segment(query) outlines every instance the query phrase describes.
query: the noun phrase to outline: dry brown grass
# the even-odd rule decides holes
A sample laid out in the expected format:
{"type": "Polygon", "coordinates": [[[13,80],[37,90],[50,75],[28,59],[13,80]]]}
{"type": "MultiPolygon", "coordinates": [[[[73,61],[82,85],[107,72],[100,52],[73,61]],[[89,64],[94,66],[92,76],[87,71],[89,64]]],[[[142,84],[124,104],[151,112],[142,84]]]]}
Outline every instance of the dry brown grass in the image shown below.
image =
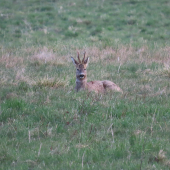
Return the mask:
{"type": "Polygon", "coordinates": [[[31,79],[29,75],[28,76],[26,72],[25,74],[25,68],[20,68],[22,69],[18,69],[16,72],[15,81],[15,83],[24,82],[25,82],[30,85],[34,85],[36,83],[34,79],[31,79]]]}
{"type": "Polygon", "coordinates": [[[66,65],[68,63],[67,58],[69,57],[65,56],[60,56],[56,53],[53,52],[53,49],[49,49],[46,47],[42,47],[44,48],[36,49],[33,55],[28,58],[31,62],[36,63],[38,63],[40,65],[44,64],[48,64],[57,66],[62,65],[66,65]]]}
{"type": "Polygon", "coordinates": [[[166,47],[158,49],[159,50],[155,50],[155,51],[152,55],[152,62],[163,63],[170,64],[170,47],[168,46],[166,46],[166,47]]]}
{"type": "Polygon", "coordinates": [[[6,53],[1,56],[3,57],[0,57],[0,64],[4,65],[6,68],[11,68],[15,67],[20,66],[23,64],[24,60],[24,58],[23,57],[19,57],[14,55],[11,55],[10,53],[6,53]]]}
{"type": "Polygon", "coordinates": [[[160,69],[156,72],[157,75],[164,76],[170,78],[170,64],[168,64],[164,63],[164,67],[160,69]]]}
{"type": "Polygon", "coordinates": [[[131,59],[139,60],[141,62],[150,62],[165,63],[165,61],[168,65],[170,62],[170,47],[166,46],[162,48],[151,50],[146,45],[142,46],[138,49],[130,45],[119,45],[117,48],[111,47],[102,48],[94,46],[90,47],[86,47],[83,49],[78,49],[74,46],[68,47],[64,45],[60,44],[55,48],[55,51],[54,48],[49,48],[45,46],[43,47],[32,47],[20,49],[20,52],[21,50],[23,57],[19,56],[15,56],[8,52],[3,52],[2,56],[0,57],[0,61],[1,63],[6,65],[6,67],[12,67],[17,65],[15,64],[19,64],[23,63],[24,59],[28,60],[37,61],[38,61],[43,64],[45,63],[56,64],[56,65],[61,64],[67,64],[68,61],[70,56],[69,54],[73,52],[76,56],[76,50],[82,52],[86,51],[87,55],[90,56],[91,62],[98,62],[99,60],[103,60],[107,59],[112,62],[119,62],[124,63],[130,60],[131,59]],[[61,51],[67,51],[65,50],[69,51],[67,55],[61,55],[61,51]],[[24,55],[27,56],[27,59],[24,56],[24,55]]]}
{"type": "MultiPolygon", "coordinates": [[[[121,65],[132,61],[138,63],[144,63],[142,62],[148,63],[148,64],[153,62],[160,63],[170,63],[170,47],[168,47],[157,49],[151,50],[146,46],[142,46],[141,48],[137,49],[135,47],[129,46],[123,46],[123,45],[115,49],[111,47],[106,47],[105,49],[101,49],[97,47],[90,47],[85,50],[87,54],[90,58],[90,61],[96,63],[102,60],[104,63],[108,63],[109,62],[115,64],[116,64],[120,63],[121,65]]],[[[80,51],[84,52],[84,50],[78,50],[80,51]]]]}
{"type": "MultiPolygon", "coordinates": [[[[92,62],[96,63],[102,60],[105,64],[109,62],[115,64],[122,64],[133,61],[142,63],[143,62],[150,63],[154,62],[159,63],[163,63],[170,64],[170,47],[166,46],[167,47],[151,50],[146,46],[141,46],[140,48],[136,49],[137,48],[130,46],[120,45],[120,46],[116,48],[110,47],[102,48],[94,46],[92,47],[87,47],[84,49],[77,49],[82,55],[83,57],[83,52],[86,51],[87,56],[91,57],[90,58],[90,62],[92,62]]],[[[21,49],[22,57],[20,56],[16,56],[12,55],[8,52],[3,54],[0,58],[0,62],[8,68],[12,67],[19,66],[25,62],[29,61],[34,63],[56,65],[67,65],[70,60],[71,63],[70,57],[75,55],[76,57],[76,47],[72,46],[74,47],[69,48],[63,45],[59,45],[55,50],[51,48],[45,47],[47,46],[37,48],[33,47],[32,47],[21,49]],[[68,51],[66,55],[61,55],[61,54],[62,49],[63,51],[67,50],[68,51]]]]}
{"type": "MultiPolygon", "coordinates": [[[[27,67],[29,67],[29,63],[38,63],[40,66],[45,64],[53,66],[65,66],[66,68],[70,66],[71,59],[69,58],[72,56],[77,56],[76,52],[78,51],[81,53],[81,57],[83,57],[83,53],[85,50],[90,59],[90,63],[98,63],[102,62],[103,66],[108,64],[119,65],[123,65],[127,63],[139,63],[137,64],[144,63],[149,64],[153,62],[164,65],[164,67],[154,72],[150,69],[146,69],[142,71],[137,70],[137,74],[143,75],[140,80],[140,83],[148,83],[152,80],[148,77],[149,74],[170,77],[170,47],[166,46],[167,47],[151,50],[146,46],[142,46],[137,49],[129,45],[129,46],[120,45],[116,48],[108,47],[104,48],[93,46],[95,47],[87,47],[85,49],[76,49],[75,45],[70,47],[59,44],[56,48],[40,47],[33,47],[25,48],[17,50],[18,55],[13,55],[9,52],[4,50],[0,58],[0,64],[5,66],[6,70],[0,70],[0,84],[16,84],[22,81],[27,83],[30,85],[36,85],[54,87],[56,88],[60,86],[64,87],[68,85],[70,78],[67,78],[67,80],[63,80],[60,78],[55,79],[55,77],[49,78],[45,76],[40,78],[36,76],[32,78],[31,77],[30,73],[26,72],[27,67]],[[13,79],[9,74],[8,69],[11,69],[15,75],[13,79]]],[[[102,79],[106,79],[112,77],[112,73],[104,72],[106,71],[101,70],[100,77],[102,79]]],[[[149,92],[153,90],[149,88],[144,87],[139,87],[142,92],[149,92]]],[[[89,78],[96,79],[92,74],[89,78]]],[[[126,82],[127,86],[129,84],[126,82]]]]}

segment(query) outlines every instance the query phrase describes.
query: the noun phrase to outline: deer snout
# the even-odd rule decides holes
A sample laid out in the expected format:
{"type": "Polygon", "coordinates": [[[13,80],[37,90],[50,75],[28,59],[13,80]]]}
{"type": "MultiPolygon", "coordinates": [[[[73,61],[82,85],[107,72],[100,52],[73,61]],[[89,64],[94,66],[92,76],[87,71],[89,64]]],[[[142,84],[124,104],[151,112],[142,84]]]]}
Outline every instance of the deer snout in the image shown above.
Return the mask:
{"type": "Polygon", "coordinates": [[[82,79],[86,76],[84,74],[80,74],[79,77],[81,79],[82,79]]]}

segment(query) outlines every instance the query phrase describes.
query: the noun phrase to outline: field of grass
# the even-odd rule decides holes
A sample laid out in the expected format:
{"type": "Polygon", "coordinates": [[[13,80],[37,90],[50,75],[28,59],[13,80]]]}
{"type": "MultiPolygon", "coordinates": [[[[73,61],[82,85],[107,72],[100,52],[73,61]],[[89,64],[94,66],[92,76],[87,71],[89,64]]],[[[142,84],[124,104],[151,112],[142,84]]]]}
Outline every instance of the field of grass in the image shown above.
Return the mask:
{"type": "Polygon", "coordinates": [[[17,0],[0,0],[0,7],[0,169],[4,170],[9,169],[31,169],[106,169],[141,170],[145,169],[152,170],[166,170],[170,168],[170,19],[170,2],[166,0],[159,1],[125,0],[92,0],[64,0],[31,0],[27,1],[17,0]],[[84,50],[90,58],[88,69],[88,80],[111,80],[123,89],[123,94],[116,93],[100,94],[89,93],[81,91],[77,93],[74,91],[75,83],[75,69],[70,57],[75,57],[78,50],[83,57],[84,50]]]}

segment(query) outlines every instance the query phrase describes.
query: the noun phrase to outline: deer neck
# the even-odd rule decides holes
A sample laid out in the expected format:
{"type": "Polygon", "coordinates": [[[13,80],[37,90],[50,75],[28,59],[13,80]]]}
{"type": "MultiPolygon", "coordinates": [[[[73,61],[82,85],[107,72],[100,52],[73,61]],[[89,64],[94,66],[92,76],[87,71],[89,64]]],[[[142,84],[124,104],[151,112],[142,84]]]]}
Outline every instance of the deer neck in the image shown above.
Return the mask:
{"type": "Polygon", "coordinates": [[[82,80],[76,79],[76,90],[79,91],[81,89],[85,89],[87,85],[87,78],[86,78],[82,80]]]}

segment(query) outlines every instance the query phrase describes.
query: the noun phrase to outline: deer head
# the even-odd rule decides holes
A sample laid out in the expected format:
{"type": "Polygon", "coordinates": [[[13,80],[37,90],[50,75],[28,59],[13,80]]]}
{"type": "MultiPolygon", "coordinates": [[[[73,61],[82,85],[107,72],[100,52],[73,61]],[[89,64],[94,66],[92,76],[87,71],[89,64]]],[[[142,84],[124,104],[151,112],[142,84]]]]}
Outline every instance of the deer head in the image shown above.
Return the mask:
{"type": "Polygon", "coordinates": [[[78,61],[76,60],[72,57],[71,58],[73,62],[74,66],[75,64],[76,70],[76,76],[77,80],[82,81],[87,79],[87,73],[86,69],[88,64],[89,58],[87,57],[86,59],[85,56],[86,53],[84,51],[84,56],[81,62],[79,55],[79,51],[77,54],[78,61]]]}

